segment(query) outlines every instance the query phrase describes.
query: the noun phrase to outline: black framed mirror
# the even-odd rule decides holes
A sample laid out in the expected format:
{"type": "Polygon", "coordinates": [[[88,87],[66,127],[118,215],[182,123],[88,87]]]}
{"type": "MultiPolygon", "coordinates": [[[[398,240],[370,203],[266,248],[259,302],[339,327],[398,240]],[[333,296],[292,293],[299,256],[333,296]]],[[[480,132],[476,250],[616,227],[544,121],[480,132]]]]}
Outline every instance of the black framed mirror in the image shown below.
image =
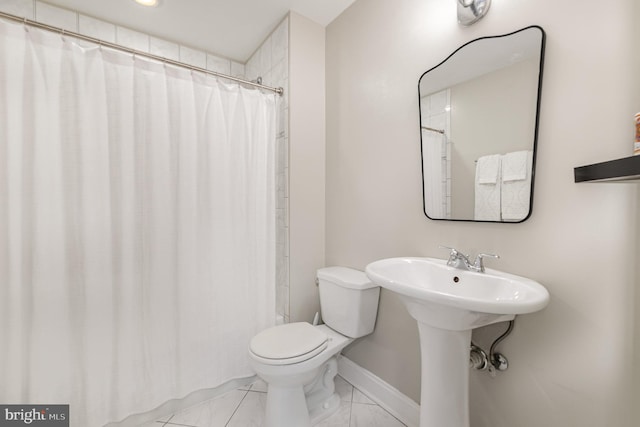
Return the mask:
{"type": "Polygon", "coordinates": [[[439,64],[422,74],[418,83],[421,142],[424,214],[430,219],[441,220],[520,223],[528,219],[532,212],[535,166],[546,33],[540,26],[530,26],[507,34],[480,38],[464,44],[439,64]]]}

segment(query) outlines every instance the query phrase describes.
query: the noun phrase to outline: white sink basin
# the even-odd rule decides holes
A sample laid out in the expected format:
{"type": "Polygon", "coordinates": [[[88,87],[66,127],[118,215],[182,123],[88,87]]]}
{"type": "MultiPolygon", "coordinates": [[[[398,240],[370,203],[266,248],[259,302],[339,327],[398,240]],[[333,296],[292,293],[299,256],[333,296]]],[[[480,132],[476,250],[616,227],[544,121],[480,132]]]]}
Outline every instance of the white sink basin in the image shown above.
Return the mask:
{"type": "Polygon", "coordinates": [[[463,270],[448,266],[446,260],[406,257],[385,259],[368,264],[365,271],[370,280],[382,287],[398,294],[412,316],[417,320],[420,337],[422,365],[421,404],[420,427],[469,427],[468,390],[469,351],[471,340],[471,330],[477,327],[514,319],[516,315],[535,312],[545,307],[549,301],[548,291],[540,284],[532,280],[514,275],[489,269],[482,273],[463,270]]]}
{"type": "Polygon", "coordinates": [[[457,269],[446,265],[446,260],[428,258],[406,257],[385,259],[371,263],[366,268],[366,274],[375,283],[398,294],[415,299],[434,303],[450,307],[490,314],[510,315],[523,314],[535,312],[545,307],[549,301],[548,291],[540,284],[530,279],[486,268],[485,273],[479,273],[457,269]]]}

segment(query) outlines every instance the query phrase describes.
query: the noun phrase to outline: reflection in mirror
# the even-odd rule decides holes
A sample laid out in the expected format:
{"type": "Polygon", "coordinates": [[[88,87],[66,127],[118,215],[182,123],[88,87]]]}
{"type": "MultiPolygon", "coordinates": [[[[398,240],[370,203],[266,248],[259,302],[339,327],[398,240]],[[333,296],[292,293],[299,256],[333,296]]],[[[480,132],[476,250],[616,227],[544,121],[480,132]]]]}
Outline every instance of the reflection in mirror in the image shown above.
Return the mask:
{"type": "Polygon", "coordinates": [[[419,82],[419,99],[421,134],[424,212],[431,219],[504,222],[522,222],[530,216],[533,198],[534,170],[544,51],[544,31],[539,26],[533,26],[505,35],[480,38],[462,46],[441,63],[423,74],[419,82]]]}

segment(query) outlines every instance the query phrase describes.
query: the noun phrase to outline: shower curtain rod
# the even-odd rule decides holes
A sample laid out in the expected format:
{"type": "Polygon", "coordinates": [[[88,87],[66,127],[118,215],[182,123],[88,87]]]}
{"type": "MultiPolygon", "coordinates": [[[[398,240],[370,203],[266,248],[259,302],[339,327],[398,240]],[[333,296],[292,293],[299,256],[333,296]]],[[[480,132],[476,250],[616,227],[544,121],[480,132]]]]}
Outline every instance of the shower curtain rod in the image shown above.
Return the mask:
{"type": "Polygon", "coordinates": [[[445,134],[445,131],[443,130],[433,128],[425,126],[422,126],[422,129],[439,133],[443,135],[445,134]]]}
{"type": "Polygon", "coordinates": [[[257,87],[266,90],[272,91],[281,96],[282,96],[285,90],[281,87],[275,88],[232,76],[208,70],[181,62],[167,58],[140,51],[102,40],[38,22],[27,18],[0,12],[0,17],[53,32],[90,42],[116,50],[125,52],[144,57],[161,62],[214,76],[257,87]]]}

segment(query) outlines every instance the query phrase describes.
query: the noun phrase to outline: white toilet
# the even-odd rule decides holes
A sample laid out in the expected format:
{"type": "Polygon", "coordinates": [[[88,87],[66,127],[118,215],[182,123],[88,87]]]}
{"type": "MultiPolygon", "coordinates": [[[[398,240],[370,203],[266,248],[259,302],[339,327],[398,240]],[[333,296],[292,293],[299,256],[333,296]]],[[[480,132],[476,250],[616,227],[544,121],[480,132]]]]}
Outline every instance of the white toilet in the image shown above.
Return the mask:
{"type": "Polygon", "coordinates": [[[322,317],[325,324],[316,326],[303,322],[279,325],[260,332],[251,341],[249,351],[252,366],[256,372],[268,385],[265,427],[308,427],[328,417],[338,410],[340,399],[335,391],[334,378],[337,373],[337,356],[341,350],[357,338],[370,334],[375,326],[380,288],[372,283],[363,272],[345,267],[329,267],[318,270],[317,275],[319,287],[322,317]]]}

